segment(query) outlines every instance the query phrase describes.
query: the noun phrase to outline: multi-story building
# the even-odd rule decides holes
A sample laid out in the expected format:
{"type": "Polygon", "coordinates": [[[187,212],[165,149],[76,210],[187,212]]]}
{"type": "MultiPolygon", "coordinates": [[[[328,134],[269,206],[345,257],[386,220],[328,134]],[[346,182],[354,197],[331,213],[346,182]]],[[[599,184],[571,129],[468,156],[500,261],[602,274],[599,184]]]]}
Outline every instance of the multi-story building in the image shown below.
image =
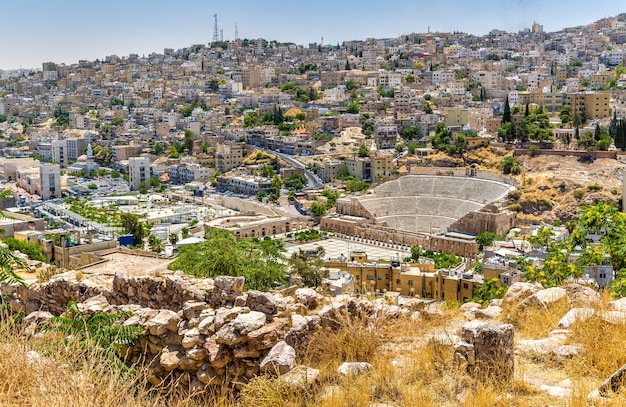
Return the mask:
{"type": "Polygon", "coordinates": [[[45,163],[41,163],[39,169],[39,175],[40,185],[39,194],[42,200],[46,200],[55,198],[59,198],[62,196],[60,176],[60,166],[56,164],[45,163]]]}
{"type": "Polygon", "coordinates": [[[337,180],[341,171],[341,170],[346,168],[346,162],[337,160],[332,160],[327,158],[320,163],[317,168],[317,174],[323,182],[331,182],[337,180]]]}
{"type": "Polygon", "coordinates": [[[397,125],[389,123],[381,123],[374,126],[374,138],[376,145],[378,149],[382,149],[395,148],[397,143],[398,135],[398,129],[397,125]]]}
{"type": "Polygon", "coordinates": [[[170,180],[174,182],[184,183],[193,182],[203,182],[209,179],[211,175],[210,169],[202,166],[198,164],[182,164],[178,165],[173,165],[169,166],[169,172],[170,180]]]}
{"type": "Polygon", "coordinates": [[[69,158],[68,153],[67,140],[56,140],[51,143],[50,153],[51,151],[51,158],[54,162],[59,164],[63,168],[67,167],[69,158]]]}
{"type": "Polygon", "coordinates": [[[555,92],[543,93],[545,92],[520,92],[520,104],[529,103],[533,103],[543,107],[549,112],[557,112],[561,110],[563,106],[571,106],[573,115],[577,113],[588,119],[597,119],[610,117],[610,94],[607,92],[577,92],[573,93],[555,92]]]}
{"type": "Polygon", "coordinates": [[[216,171],[226,172],[241,165],[244,157],[244,148],[245,146],[242,142],[237,144],[218,144],[215,156],[216,171]]]}
{"type": "Polygon", "coordinates": [[[147,182],[150,178],[151,173],[150,168],[150,160],[146,157],[132,157],[128,159],[129,182],[131,190],[138,190],[142,181],[146,181],[147,182]]]}
{"type": "Polygon", "coordinates": [[[355,280],[355,291],[362,293],[373,293],[396,292],[401,295],[422,298],[436,299],[445,301],[449,300],[466,301],[474,296],[474,291],[483,281],[482,276],[469,273],[461,273],[435,270],[434,264],[430,263],[411,264],[403,263],[398,259],[387,261],[368,262],[367,255],[362,252],[351,252],[348,258],[343,261],[338,259],[325,262],[325,266],[331,269],[338,269],[353,275],[355,280]]]}
{"type": "Polygon", "coordinates": [[[218,176],[216,181],[218,190],[225,191],[231,191],[239,194],[250,195],[257,195],[259,191],[264,191],[267,193],[271,192],[272,186],[272,179],[264,177],[253,177],[231,176],[218,176]]]}
{"type": "Polygon", "coordinates": [[[83,155],[84,152],[88,143],[86,141],[84,137],[78,138],[70,138],[66,140],[67,154],[67,160],[76,160],[79,156],[83,155]]]}

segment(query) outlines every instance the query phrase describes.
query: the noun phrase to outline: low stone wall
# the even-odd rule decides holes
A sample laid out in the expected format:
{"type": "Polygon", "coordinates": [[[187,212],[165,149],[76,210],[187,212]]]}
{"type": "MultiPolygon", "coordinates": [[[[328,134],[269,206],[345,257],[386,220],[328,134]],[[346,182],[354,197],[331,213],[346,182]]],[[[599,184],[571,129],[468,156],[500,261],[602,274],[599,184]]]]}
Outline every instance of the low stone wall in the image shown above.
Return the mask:
{"type": "MultiPolygon", "coordinates": [[[[539,155],[562,156],[576,156],[581,157],[590,156],[594,158],[602,158],[617,159],[617,151],[583,151],[561,150],[538,149],[533,151],[533,155],[539,155]]],[[[513,149],[513,156],[519,156],[531,154],[529,149],[513,149]]]]}
{"type": "Polygon", "coordinates": [[[296,355],[304,353],[314,333],[321,327],[337,327],[340,315],[364,318],[409,316],[417,300],[403,308],[389,304],[383,299],[372,301],[362,298],[336,299],[324,298],[311,288],[300,288],[291,296],[253,291],[243,292],[244,280],[240,277],[220,277],[202,280],[178,275],[162,277],[131,277],[119,272],[107,284],[86,278],[76,281],[75,274],[67,273],[43,284],[34,284],[31,288],[5,286],[2,291],[13,295],[12,309],[28,311],[24,321],[27,332],[31,332],[55,315],[64,311],[68,300],[78,301],[79,310],[88,316],[101,312],[109,313],[132,312],[123,325],[140,327],[143,331],[136,344],[127,352],[128,362],[146,365],[149,372],[149,381],[156,386],[174,384],[194,394],[222,386],[239,389],[258,374],[278,372],[282,375],[295,369],[296,355]]]}
{"type": "Polygon", "coordinates": [[[88,277],[80,278],[80,272],[70,272],[53,277],[50,281],[28,287],[18,286],[3,286],[2,291],[13,295],[12,306],[15,311],[24,311],[28,314],[35,311],[46,311],[58,316],[64,312],[69,301],[82,302],[92,297],[102,295],[110,305],[125,305],[134,304],[139,306],[178,311],[182,309],[185,302],[192,301],[203,301],[213,307],[231,306],[237,296],[242,293],[244,282],[243,277],[218,277],[214,280],[210,279],[198,279],[190,276],[174,274],[161,277],[143,276],[131,276],[118,272],[113,277],[105,280],[88,277]]]}

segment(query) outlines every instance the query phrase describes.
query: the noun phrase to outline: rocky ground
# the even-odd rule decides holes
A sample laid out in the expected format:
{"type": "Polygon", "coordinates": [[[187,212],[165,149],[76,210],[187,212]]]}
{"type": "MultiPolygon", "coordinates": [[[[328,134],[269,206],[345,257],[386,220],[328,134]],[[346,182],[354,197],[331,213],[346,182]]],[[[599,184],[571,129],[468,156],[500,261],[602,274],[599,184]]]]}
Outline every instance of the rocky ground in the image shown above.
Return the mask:
{"type": "Polygon", "coordinates": [[[307,405],[405,405],[414,391],[442,392],[440,396],[424,395],[438,405],[485,405],[471,389],[472,380],[490,383],[492,373],[499,381],[499,387],[489,387],[486,393],[513,401],[511,405],[552,406],[584,406],[588,397],[610,405],[621,405],[623,398],[612,393],[622,384],[618,377],[604,382],[625,363],[626,300],[615,301],[591,288],[573,284],[563,287],[544,289],[534,284],[514,283],[502,300],[495,300],[486,306],[475,303],[458,305],[430,300],[405,299],[395,304],[386,298],[346,297],[325,298],[314,290],[304,288],[285,295],[244,291],[242,278],[195,279],[182,275],[132,277],[117,273],[112,285],[100,286],[97,280],[70,274],[55,276],[50,282],[25,289],[7,291],[13,295],[12,308],[27,310],[25,332],[34,332],[63,310],[68,299],[79,300],[79,309],[88,316],[101,312],[129,311],[131,315],[123,324],[139,327],[144,331],[132,353],[132,361],[151,360],[149,380],[155,386],[164,382],[198,393],[225,386],[246,392],[249,386],[258,386],[258,374],[278,378],[282,386],[293,386],[308,395],[307,405]],[[395,391],[371,392],[361,390],[377,386],[383,375],[395,391]],[[365,404],[355,401],[352,391],[356,391],[365,404]],[[348,377],[359,390],[352,389],[343,377],[348,377]],[[422,377],[411,379],[417,370],[422,377]],[[459,383],[450,389],[450,380],[459,383]]]}

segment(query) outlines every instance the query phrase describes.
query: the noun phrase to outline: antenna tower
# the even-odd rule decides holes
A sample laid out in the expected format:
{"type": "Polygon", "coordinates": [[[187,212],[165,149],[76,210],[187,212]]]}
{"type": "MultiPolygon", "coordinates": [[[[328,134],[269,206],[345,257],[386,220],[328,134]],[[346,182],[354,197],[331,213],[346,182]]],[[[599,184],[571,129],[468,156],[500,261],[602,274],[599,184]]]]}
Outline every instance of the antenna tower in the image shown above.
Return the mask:
{"type": "Polygon", "coordinates": [[[215,24],[214,22],[213,38],[213,42],[218,42],[219,40],[219,34],[218,25],[217,14],[214,14],[214,18],[215,24]]]}

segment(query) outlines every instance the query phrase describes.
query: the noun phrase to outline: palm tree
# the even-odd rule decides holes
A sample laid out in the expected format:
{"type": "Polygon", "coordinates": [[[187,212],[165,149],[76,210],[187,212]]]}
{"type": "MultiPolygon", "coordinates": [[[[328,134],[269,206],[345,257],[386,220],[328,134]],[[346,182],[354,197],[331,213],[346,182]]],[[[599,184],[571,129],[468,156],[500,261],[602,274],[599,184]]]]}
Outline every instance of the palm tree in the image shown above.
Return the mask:
{"type": "Polygon", "coordinates": [[[179,238],[177,234],[175,233],[170,233],[168,237],[168,239],[172,245],[174,245],[178,242],[179,238]]]}
{"type": "Polygon", "coordinates": [[[16,256],[5,246],[0,246],[0,283],[14,284],[17,283],[26,286],[26,284],[20,276],[15,273],[15,268],[20,268],[29,269],[28,265],[20,258],[16,256]]]}

